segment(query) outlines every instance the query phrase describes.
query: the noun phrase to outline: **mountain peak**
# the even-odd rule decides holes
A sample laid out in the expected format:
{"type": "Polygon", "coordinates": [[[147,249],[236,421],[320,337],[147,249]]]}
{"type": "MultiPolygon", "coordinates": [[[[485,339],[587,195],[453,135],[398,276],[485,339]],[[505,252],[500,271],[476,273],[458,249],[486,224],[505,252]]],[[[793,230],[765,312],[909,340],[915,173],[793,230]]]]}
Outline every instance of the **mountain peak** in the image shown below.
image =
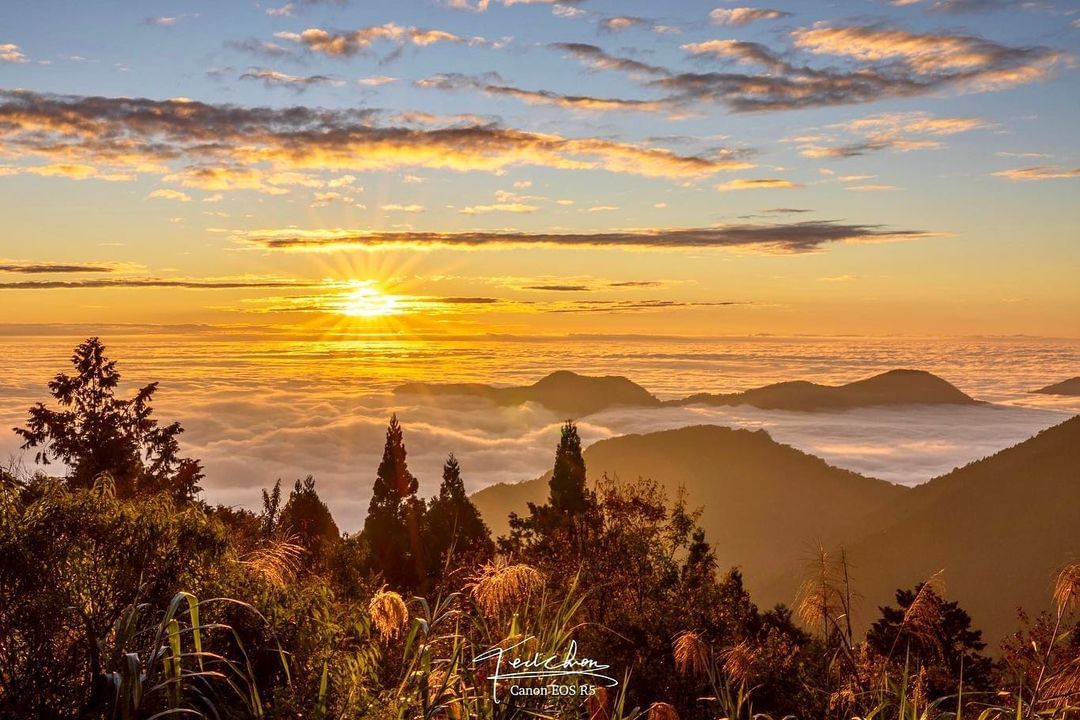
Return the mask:
{"type": "Polygon", "coordinates": [[[1035,393],[1052,395],[1073,396],[1080,396],[1080,376],[1078,376],[1032,391],[1035,393]]]}
{"type": "Polygon", "coordinates": [[[944,379],[923,370],[905,369],[893,369],[865,379],[837,386],[823,385],[805,381],[781,382],[737,393],[717,395],[701,394],[688,397],[676,404],[749,405],[761,408],[804,411],[835,410],[887,405],[924,404],[969,405],[978,402],[944,379]]]}
{"type": "Polygon", "coordinates": [[[660,401],[641,386],[622,376],[586,376],[565,369],[550,373],[531,385],[504,388],[477,384],[442,384],[414,383],[400,386],[394,390],[398,394],[461,395],[486,398],[503,405],[512,405],[528,402],[534,402],[570,418],[581,417],[616,406],[633,406],[654,407],[660,405],[660,401]]]}

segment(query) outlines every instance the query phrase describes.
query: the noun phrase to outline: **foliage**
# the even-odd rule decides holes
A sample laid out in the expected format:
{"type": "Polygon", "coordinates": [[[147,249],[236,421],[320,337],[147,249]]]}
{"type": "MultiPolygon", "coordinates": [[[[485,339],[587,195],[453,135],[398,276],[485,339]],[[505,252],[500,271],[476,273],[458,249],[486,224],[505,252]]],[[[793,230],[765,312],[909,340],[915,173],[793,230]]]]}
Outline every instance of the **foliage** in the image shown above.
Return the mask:
{"type": "Polygon", "coordinates": [[[298,479],[276,523],[278,534],[295,538],[296,542],[307,550],[308,569],[323,569],[341,541],[341,534],[326,504],[319,497],[315,489],[315,480],[311,475],[302,482],[298,479]]]}
{"type": "Polygon", "coordinates": [[[426,567],[433,579],[444,574],[449,575],[455,567],[473,567],[490,560],[494,552],[494,545],[490,537],[490,533],[479,512],[466,494],[457,458],[452,453],[444,465],[443,476],[438,495],[429,502],[424,523],[425,546],[427,553],[426,567]]]}
{"type": "Polygon", "coordinates": [[[402,429],[395,414],[391,419],[387,430],[383,457],[378,468],[363,534],[370,548],[375,569],[394,587],[417,588],[426,578],[423,549],[420,535],[423,518],[424,504],[417,497],[418,482],[409,471],[402,429]]]}
{"type": "Polygon", "coordinates": [[[184,430],[178,422],[162,426],[153,417],[151,402],[159,384],[151,383],[138,390],[133,399],[118,399],[115,394],[121,378],[114,361],[106,359],[104,345],[95,336],[76,347],[71,358],[74,374],[58,373],[47,387],[60,408],[54,411],[41,402],[30,409],[26,428],[14,429],[24,440],[23,449],[36,449],[35,460],[43,465],[57,459],[69,466],[68,481],[75,487],[90,488],[101,473],[110,473],[118,495],[165,492],[178,501],[191,500],[198,492],[202,473],[199,461],[179,457],[178,437],[184,430]]]}

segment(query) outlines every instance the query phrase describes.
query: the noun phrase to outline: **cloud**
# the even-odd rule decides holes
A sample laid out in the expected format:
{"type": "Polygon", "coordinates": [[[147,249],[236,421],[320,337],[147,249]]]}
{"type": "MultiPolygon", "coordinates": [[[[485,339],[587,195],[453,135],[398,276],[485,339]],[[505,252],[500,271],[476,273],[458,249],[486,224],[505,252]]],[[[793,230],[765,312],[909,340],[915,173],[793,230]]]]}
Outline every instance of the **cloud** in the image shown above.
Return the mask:
{"type": "Polygon", "coordinates": [[[176,25],[182,16],[160,16],[156,17],[148,17],[143,20],[143,24],[164,27],[170,27],[176,25]]]}
{"type": "Polygon", "coordinates": [[[563,51],[593,70],[611,70],[625,72],[633,76],[650,77],[669,77],[672,73],[668,69],[627,58],[611,55],[594,45],[579,43],[552,43],[549,47],[563,51]]]}
{"type": "Polygon", "coordinates": [[[663,300],[648,299],[644,300],[583,300],[560,303],[545,309],[545,312],[563,314],[590,313],[615,314],[653,312],[663,312],[678,309],[706,307],[725,307],[747,304],[743,303],[722,301],[714,302],[701,302],[674,300],[663,300]]]}
{"type": "Polygon", "coordinates": [[[568,283],[539,283],[521,286],[522,290],[550,292],[590,292],[613,289],[618,290],[622,289],[626,290],[633,289],[662,287],[665,283],[658,281],[608,281],[606,282],[596,282],[572,284],[568,283]]]}
{"type": "Polygon", "coordinates": [[[386,211],[392,211],[410,213],[419,213],[424,212],[424,206],[417,204],[404,204],[393,203],[389,204],[380,205],[380,209],[386,211]]]}
{"type": "Polygon", "coordinates": [[[4,272],[24,274],[78,273],[108,273],[116,271],[118,266],[108,263],[66,263],[44,262],[24,262],[5,260],[0,260],[0,272],[4,272]]]}
{"type": "Polygon", "coordinates": [[[353,197],[344,195],[336,191],[330,191],[326,192],[316,192],[313,194],[311,207],[316,208],[329,207],[332,203],[341,202],[347,204],[355,204],[355,200],[353,197]]]}
{"type": "Polygon", "coordinates": [[[474,12],[483,12],[487,10],[489,6],[490,0],[475,0],[475,3],[465,0],[444,0],[443,5],[449,9],[464,10],[474,12]]]}
{"type": "Polygon", "coordinates": [[[486,42],[481,38],[463,38],[447,31],[423,29],[412,26],[403,26],[390,22],[382,25],[370,26],[353,31],[331,31],[319,28],[309,28],[299,33],[293,32],[279,32],[274,34],[275,39],[297,43],[307,51],[331,57],[344,58],[369,52],[374,43],[381,41],[387,41],[400,47],[407,44],[423,47],[442,42],[476,44],[486,42]]]}
{"type": "Polygon", "coordinates": [[[28,174],[46,177],[60,177],[77,181],[82,180],[93,179],[111,182],[129,182],[135,180],[135,175],[128,172],[109,172],[83,163],[54,163],[46,165],[14,166],[0,165],[0,177],[13,175],[28,174]]]}
{"type": "Polygon", "coordinates": [[[795,46],[815,54],[841,56],[868,62],[900,61],[912,69],[916,77],[929,81],[961,83],[967,86],[985,89],[1007,87],[1028,82],[1045,77],[1051,67],[1064,59],[1065,54],[1040,47],[1013,47],[975,36],[943,33],[913,33],[901,30],[859,26],[840,27],[816,26],[797,30],[792,33],[795,46]]]}
{"type": "Polygon", "coordinates": [[[376,76],[371,76],[358,79],[357,83],[364,86],[373,87],[377,87],[395,82],[399,79],[391,76],[380,75],[376,76]]]}
{"type": "Polygon", "coordinates": [[[888,184],[864,184],[864,185],[845,186],[845,190],[864,192],[881,192],[890,191],[898,189],[896,186],[888,184]]]}
{"type": "Polygon", "coordinates": [[[281,108],[217,105],[182,99],[162,100],[54,95],[18,90],[0,90],[0,144],[8,154],[63,159],[64,166],[24,171],[131,180],[134,173],[150,173],[187,187],[217,191],[247,189],[281,195],[290,185],[319,186],[324,172],[355,172],[419,167],[460,171],[500,172],[514,166],[539,166],[568,170],[599,170],[657,178],[694,179],[747,165],[726,153],[684,154],[658,147],[594,137],[570,138],[551,133],[530,132],[488,123],[421,128],[376,123],[377,111],[361,108],[327,109],[298,106],[281,108]]]}
{"type": "MultiPolygon", "coordinates": [[[[994,11],[1011,7],[1021,7],[1026,4],[1024,0],[936,0],[927,6],[927,10],[932,13],[949,14],[982,13],[994,11]]],[[[892,5],[910,5],[919,4],[921,0],[893,0],[892,5]]]]}
{"type": "Polygon", "coordinates": [[[529,104],[551,105],[573,110],[600,112],[619,111],[639,111],[652,112],[671,109],[670,104],[659,101],[564,95],[546,90],[533,91],[502,84],[497,75],[490,79],[454,73],[436,75],[416,82],[421,88],[455,91],[465,89],[477,90],[491,96],[511,97],[529,104]]]}
{"type": "Polygon", "coordinates": [[[1071,179],[1080,178],[1080,168],[1070,168],[1058,166],[1030,166],[1032,167],[1014,168],[996,172],[992,175],[1015,181],[1034,181],[1058,179],[1071,179]]]}
{"type": "Polygon", "coordinates": [[[459,213],[470,215],[480,215],[498,212],[513,213],[530,213],[535,212],[540,209],[538,206],[515,202],[511,203],[497,203],[489,205],[475,205],[462,208],[459,213]]]}
{"type": "Polygon", "coordinates": [[[285,73],[267,68],[256,68],[250,68],[239,76],[239,80],[255,80],[262,81],[267,88],[278,87],[285,87],[300,93],[312,86],[330,86],[339,87],[345,84],[342,80],[323,75],[299,76],[285,73]]]}
{"type": "Polygon", "coordinates": [[[778,19],[792,16],[791,13],[770,9],[764,9],[745,7],[737,7],[735,8],[716,8],[709,13],[709,17],[714,24],[739,27],[758,21],[778,19]]]}
{"type": "Polygon", "coordinates": [[[853,143],[825,146],[818,143],[828,136],[813,136],[809,139],[803,138],[792,139],[800,143],[800,154],[812,158],[841,158],[859,156],[882,150],[901,152],[923,149],[937,149],[944,146],[941,141],[933,138],[953,135],[987,127],[990,123],[982,118],[970,117],[935,117],[923,112],[883,113],[843,123],[834,124],[827,127],[861,135],[865,138],[853,143]]]}
{"type": "Polygon", "coordinates": [[[652,22],[644,18],[633,16],[614,16],[602,20],[599,24],[599,29],[610,32],[617,32],[633,28],[640,28],[652,26],[652,22]]]}
{"type": "Polygon", "coordinates": [[[285,17],[293,15],[295,8],[294,3],[286,3],[285,5],[275,8],[267,8],[265,11],[266,15],[273,17],[285,17]]]}
{"type": "Polygon", "coordinates": [[[191,201],[191,197],[183,192],[171,189],[157,189],[147,195],[147,199],[160,199],[177,201],[186,203],[191,201]]]}
{"type": "Polygon", "coordinates": [[[552,8],[552,14],[558,17],[573,18],[578,18],[586,15],[587,13],[582,9],[566,4],[555,3],[552,8]]]}
{"type": "Polygon", "coordinates": [[[611,55],[590,45],[557,45],[591,68],[626,72],[647,88],[664,92],[666,101],[674,104],[723,103],[735,112],[761,112],[873,102],[888,98],[912,97],[950,89],[962,91],[991,91],[1042,80],[1069,58],[1065,53],[1040,46],[1009,46],[970,35],[939,33],[917,33],[872,26],[831,26],[821,24],[791,31],[792,51],[778,52],[760,43],[726,40],[717,40],[686,44],[682,48],[694,57],[743,66],[760,66],[761,71],[726,68],[715,72],[679,72],[611,55]],[[837,67],[835,61],[820,68],[791,60],[799,51],[812,58],[825,55],[846,60],[851,68],[837,67]]]}
{"type": "Polygon", "coordinates": [[[0,62],[7,63],[12,63],[21,64],[29,61],[18,45],[10,43],[0,44],[0,62]]]}
{"type": "Polygon", "coordinates": [[[774,178],[757,178],[755,179],[735,179],[728,182],[716,185],[715,189],[723,192],[737,190],[770,189],[787,189],[800,187],[798,184],[786,179],[774,178]]]}
{"type": "Polygon", "coordinates": [[[0,282],[0,290],[96,289],[111,288],[170,288],[199,290],[242,289],[275,289],[336,287],[336,284],[323,281],[317,281],[282,279],[249,279],[245,278],[205,279],[122,278],[116,279],[110,279],[27,281],[0,282]]]}
{"type": "Polygon", "coordinates": [[[937,237],[939,233],[900,229],[890,229],[880,225],[853,224],[830,221],[810,221],[788,224],[741,224],[696,228],[667,228],[596,232],[561,232],[533,233],[518,231],[476,231],[454,232],[417,231],[297,230],[293,229],[244,231],[234,234],[234,239],[242,243],[269,250],[320,251],[350,248],[373,250],[404,247],[412,249],[552,246],[585,248],[610,247],[630,249],[722,249],[755,250],[766,253],[795,253],[815,251],[833,243],[865,243],[890,242],[937,237]]]}

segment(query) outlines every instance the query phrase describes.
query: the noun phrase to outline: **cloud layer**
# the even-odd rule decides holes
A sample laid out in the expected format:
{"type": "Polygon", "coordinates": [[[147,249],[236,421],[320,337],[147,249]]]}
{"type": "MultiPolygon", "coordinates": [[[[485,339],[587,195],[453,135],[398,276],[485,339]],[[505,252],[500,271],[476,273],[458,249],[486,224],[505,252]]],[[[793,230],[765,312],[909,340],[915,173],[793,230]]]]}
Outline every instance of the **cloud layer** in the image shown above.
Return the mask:
{"type": "MultiPolygon", "coordinates": [[[[762,43],[723,39],[684,44],[682,49],[694,58],[730,66],[718,71],[684,72],[609,54],[597,46],[582,44],[558,44],[554,45],[592,69],[621,71],[629,74],[647,88],[664,92],[664,101],[672,104],[721,103],[734,112],[760,112],[872,102],[886,98],[913,97],[943,90],[976,91],[996,90],[1042,80],[1069,58],[1065,53],[1041,46],[1011,46],[969,34],[919,33],[878,26],[819,24],[790,31],[791,50],[775,50],[762,43]],[[790,59],[800,53],[810,59],[826,57],[827,62],[819,67],[790,59]]],[[[739,24],[739,18],[761,19],[741,11],[754,10],[749,8],[722,9],[721,19],[727,24],[739,24]]]]}
{"type": "MultiPolygon", "coordinates": [[[[833,243],[875,243],[922,239],[936,236],[932,232],[889,228],[879,225],[854,224],[828,221],[808,221],[786,224],[772,223],[729,225],[699,228],[667,228],[598,232],[559,232],[537,233],[510,231],[484,231],[458,232],[319,230],[301,231],[288,229],[244,232],[234,235],[238,241],[266,249],[316,251],[350,248],[373,249],[400,247],[425,248],[452,247],[498,247],[551,246],[591,248],[606,247],[653,249],[676,249],[699,248],[756,250],[762,252],[796,253],[813,251],[833,243]]],[[[765,180],[766,186],[787,181],[765,180]]]]}
{"type": "MultiPolygon", "coordinates": [[[[367,171],[408,167],[497,172],[512,166],[529,165],[571,170],[603,170],[649,177],[698,178],[746,165],[725,152],[705,155],[682,154],[666,149],[603,138],[571,138],[549,133],[528,132],[491,124],[461,124],[439,127],[382,124],[375,121],[379,113],[370,109],[273,108],[207,104],[184,99],[161,100],[53,95],[24,91],[0,91],[0,155],[24,161],[42,157],[54,163],[55,174],[79,177],[110,172],[125,180],[139,173],[159,174],[169,183],[212,191],[243,189],[279,194],[294,186],[317,187],[325,183],[317,177],[324,172],[367,171]]],[[[13,167],[12,172],[45,172],[38,166],[13,167]]]]}

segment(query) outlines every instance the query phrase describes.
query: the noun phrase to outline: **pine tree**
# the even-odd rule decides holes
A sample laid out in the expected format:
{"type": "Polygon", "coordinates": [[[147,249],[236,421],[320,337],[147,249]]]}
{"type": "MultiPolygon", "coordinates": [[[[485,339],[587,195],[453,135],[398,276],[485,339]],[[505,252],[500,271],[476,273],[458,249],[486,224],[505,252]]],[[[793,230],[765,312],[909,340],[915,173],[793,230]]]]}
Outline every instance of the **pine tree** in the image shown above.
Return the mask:
{"type": "Polygon", "coordinates": [[[402,428],[394,414],[387,429],[383,457],[379,465],[363,533],[371,549],[374,566],[392,586],[403,588],[418,588],[425,577],[421,532],[425,504],[417,497],[418,481],[409,473],[402,428]]]}
{"type": "Polygon", "coordinates": [[[550,505],[556,510],[569,515],[578,515],[584,513],[590,505],[589,493],[586,489],[586,468],[581,452],[581,441],[575,424],[571,421],[567,421],[562,428],[560,442],[557,448],[553,472],[549,485],[550,489],[550,505]]]}
{"type": "Polygon", "coordinates": [[[522,518],[511,512],[510,521],[511,533],[509,537],[500,539],[500,550],[509,553],[517,553],[527,550],[538,559],[554,560],[558,562],[578,561],[586,549],[591,530],[599,522],[596,495],[586,488],[586,467],[581,451],[581,443],[576,426],[572,421],[567,421],[562,429],[549,488],[549,502],[543,505],[528,503],[529,515],[522,518]]]}
{"type": "Polygon", "coordinates": [[[461,475],[460,464],[451,452],[443,468],[443,477],[438,496],[432,499],[428,508],[425,525],[428,556],[427,568],[433,576],[443,570],[451,557],[473,563],[483,563],[492,557],[494,548],[488,529],[475,506],[467,496],[461,475]]]}

